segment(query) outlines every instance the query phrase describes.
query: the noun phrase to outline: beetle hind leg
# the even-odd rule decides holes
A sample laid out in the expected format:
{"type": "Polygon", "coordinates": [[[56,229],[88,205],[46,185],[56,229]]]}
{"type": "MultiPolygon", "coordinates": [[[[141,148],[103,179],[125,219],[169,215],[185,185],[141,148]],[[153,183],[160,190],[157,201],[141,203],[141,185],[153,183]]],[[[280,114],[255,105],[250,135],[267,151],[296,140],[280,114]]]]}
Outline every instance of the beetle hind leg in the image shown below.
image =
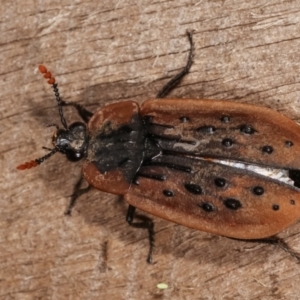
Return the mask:
{"type": "Polygon", "coordinates": [[[300,262],[300,254],[296,252],[291,249],[290,248],[284,240],[276,236],[272,236],[268,238],[258,239],[253,239],[249,240],[243,239],[237,239],[233,238],[233,239],[241,241],[241,240],[247,242],[254,242],[258,243],[271,244],[276,246],[280,248],[289,254],[289,255],[298,260],[299,264],[300,262]]]}
{"type": "Polygon", "coordinates": [[[152,263],[152,256],[154,245],[154,225],[153,220],[145,216],[135,214],[135,212],[136,208],[134,206],[130,205],[129,205],[126,217],[126,220],[130,226],[137,228],[141,228],[146,229],[148,230],[149,238],[149,252],[147,257],[147,261],[148,263],[152,263]],[[134,217],[139,219],[142,221],[138,222],[133,222],[134,217]]]}
{"type": "Polygon", "coordinates": [[[290,248],[284,240],[276,236],[271,236],[273,237],[266,238],[258,241],[263,243],[272,244],[277,246],[286,252],[294,258],[298,260],[298,263],[300,263],[300,254],[299,254],[295,252],[291,249],[290,248]]]}
{"type": "Polygon", "coordinates": [[[182,71],[175,76],[169,81],[165,85],[158,93],[156,97],[157,98],[163,98],[173,89],[177,86],[184,76],[188,74],[190,69],[193,62],[194,51],[193,36],[193,31],[187,31],[186,33],[188,37],[190,45],[189,54],[188,59],[186,65],[182,71]]]}
{"type": "Polygon", "coordinates": [[[71,102],[63,101],[62,99],[61,104],[63,106],[73,106],[77,111],[79,115],[83,120],[86,123],[88,123],[93,114],[93,113],[89,111],[83,106],[75,102],[71,102]]]}

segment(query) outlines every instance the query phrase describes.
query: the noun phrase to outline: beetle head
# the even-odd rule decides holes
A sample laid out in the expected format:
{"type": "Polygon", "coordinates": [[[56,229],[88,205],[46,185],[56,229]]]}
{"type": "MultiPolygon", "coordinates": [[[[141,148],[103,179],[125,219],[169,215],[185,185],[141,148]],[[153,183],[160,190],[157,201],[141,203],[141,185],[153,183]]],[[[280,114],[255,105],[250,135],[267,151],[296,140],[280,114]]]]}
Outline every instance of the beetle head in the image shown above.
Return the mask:
{"type": "Polygon", "coordinates": [[[66,129],[57,129],[52,138],[52,142],[54,147],[60,152],[65,155],[71,161],[77,161],[85,157],[87,141],[86,126],[83,122],[74,122],[66,129]]]}
{"type": "Polygon", "coordinates": [[[25,163],[18,166],[17,169],[22,170],[28,169],[34,167],[38,165],[50,157],[57,152],[59,152],[66,155],[67,159],[71,161],[77,161],[81,159],[86,156],[87,140],[86,125],[81,122],[75,122],[68,126],[65,119],[63,114],[62,107],[64,102],[61,100],[58,89],[55,79],[52,75],[44,66],[40,65],[39,67],[39,71],[44,74],[44,78],[48,79],[48,83],[52,85],[58,107],[60,118],[64,129],[59,128],[59,126],[55,124],[48,125],[48,127],[55,126],[56,130],[52,138],[53,149],[44,148],[50,152],[44,156],[34,160],[25,163]]]}

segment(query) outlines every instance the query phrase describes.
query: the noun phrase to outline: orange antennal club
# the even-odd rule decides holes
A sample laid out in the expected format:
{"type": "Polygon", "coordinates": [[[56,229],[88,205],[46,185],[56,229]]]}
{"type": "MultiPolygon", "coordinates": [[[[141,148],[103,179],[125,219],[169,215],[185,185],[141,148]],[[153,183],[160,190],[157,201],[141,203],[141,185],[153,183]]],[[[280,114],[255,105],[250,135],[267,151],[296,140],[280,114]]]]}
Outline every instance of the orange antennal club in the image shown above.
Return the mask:
{"type": "Polygon", "coordinates": [[[56,148],[54,148],[47,154],[38,159],[27,162],[18,166],[17,167],[18,170],[24,170],[32,168],[37,166],[43,162],[57,152],[58,152],[58,149],[56,148]]]}
{"type": "Polygon", "coordinates": [[[27,162],[18,166],[17,167],[18,170],[22,170],[29,169],[33,167],[35,167],[39,164],[34,160],[33,160],[29,162],[27,162]]]}
{"type": "Polygon", "coordinates": [[[40,73],[44,74],[44,78],[49,80],[47,81],[49,85],[50,83],[52,86],[55,82],[55,78],[53,77],[52,76],[51,71],[50,73],[44,65],[39,65],[38,68],[40,72],[40,73]]]}

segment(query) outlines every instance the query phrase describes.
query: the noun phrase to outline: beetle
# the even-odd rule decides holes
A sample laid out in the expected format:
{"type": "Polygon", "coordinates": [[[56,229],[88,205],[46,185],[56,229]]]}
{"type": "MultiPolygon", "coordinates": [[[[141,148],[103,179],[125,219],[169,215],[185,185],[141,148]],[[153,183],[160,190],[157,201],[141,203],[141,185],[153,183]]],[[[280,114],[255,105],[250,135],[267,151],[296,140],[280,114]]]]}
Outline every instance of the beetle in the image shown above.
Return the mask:
{"type": "MultiPolygon", "coordinates": [[[[53,87],[63,128],[55,124],[49,125],[57,127],[52,139],[53,147],[48,154],[38,159],[19,165],[18,169],[23,170],[35,167],[57,152],[64,154],[71,161],[85,160],[82,169],[83,175],[90,186],[105,192],[124,196],[125,201],[129,204],[126,220],[131,226],[148,229],[150,245],[147,261],[151,263],[154,240],[153,221],[145,217],[141,222],[133,222],[136,208],[162,218],[191,228],[236,239],[274,242],[299,260],[299,256],[288,248],[279,238],[272,238],[300,218],[300,159],[300,127],[292,120],[273,110],[263,107],[223,100],[179,99],[163,99],[181,80],[189,72],[193,59],[193,47],[192,32],[187,31],[190,46],[189,55],[185,68],[165,85],[158,94],[156,99],[146,101],[140,107],[136,102],[128,101],[111,104],[103,107],[93,114],[78,103],[62,101],[54,76],[42,65],[39,70],[53,87]],[[76,122],[68,126],[63,114],[62,107],[68,105],[74,106],[84,122],[76,122]]],[[[81,180],[77,185],[67,212],[69,215],[79,195],[88,189],[79,189],[81,180]]]]}

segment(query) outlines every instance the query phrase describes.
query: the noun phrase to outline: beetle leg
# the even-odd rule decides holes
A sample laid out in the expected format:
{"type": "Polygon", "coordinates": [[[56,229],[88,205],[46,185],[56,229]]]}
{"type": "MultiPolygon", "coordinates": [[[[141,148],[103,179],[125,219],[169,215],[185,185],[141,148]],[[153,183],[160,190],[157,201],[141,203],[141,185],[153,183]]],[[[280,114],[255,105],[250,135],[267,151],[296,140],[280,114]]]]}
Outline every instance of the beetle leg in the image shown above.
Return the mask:
{"type": "MultiPolygon", "coordinates": [[[[268,238],[258,239],[254,239],[248,240],[242,239],[243,240],[241,241],[249,242],[253,242],[269,244],[275,245],[282,249],[283,250],[296,259],[300,262],[300,255],[292,250],[290,248],[284,240],[276,236],[272,236],[268,238]]],[[[237,240],[241,240],[241,239],[234,239],[237,240]]]]}
{"type": "Polygon", "coordinates": [[[93,114],[93,113],[89,111],[83,106],[75,102],[71,102],[63,101],[62,99],[61,104],[63,106],[74,106],[77,111],[79,115],[84,121],[86,123],[88,123],[90,119],[93,114]]]}
{"type": "Polygon", "coordinates": [[[75,185],[73,191],[70,202],[67,209],[65,213],[65,215],[71,215],[71,212],[76,203],[77,199],[83,194],[89,191],[91,187],[91,185],[87,185],[89,186],[85,188],[80,188],[83,180],[83,176],[81,175],[79,179],[75,185]]]}
{"type": "Polygon", "coordinates": [[[286,242],[282,239],[276,236],[273,236],[271,237],[259,240],[257,241],[259,242],[276,245],[296,259],[300,262],[300,255],[289,248],[289,247],[286,242]]]}
{"type": "Polygon", "coordinates": [[[193,62],[193,58],[194,54],[193,55],[194,50],[193,37],[192,39],[193,31],[187,31],[186,33],[188,37],[190,45],[190,47],[188,59],[186,65],[183,70],[171,79],[158,93],[156,97],[157,98],[164,98],[171,90],[175,88],[186,74],[188,74],[188,73],[193,62]]]}
{"type": "Polygon", "coordinates": [[[154,225],[153,221],[149,218],[145,216],[135,214],[135,212],[136,208],[134,207],[135,206],[129,205],[126,217],[126,220],[130,226],[137,228],[141,228],[146,229],[148,230],[149,238],[149,252],[147,257],[147,261],[148,263],[152,263],[152,254],[154,246],[154,225]],[[141,220],[141,222],[137,222],[133,223],[133,218],[135,217],[141,220]]]}

